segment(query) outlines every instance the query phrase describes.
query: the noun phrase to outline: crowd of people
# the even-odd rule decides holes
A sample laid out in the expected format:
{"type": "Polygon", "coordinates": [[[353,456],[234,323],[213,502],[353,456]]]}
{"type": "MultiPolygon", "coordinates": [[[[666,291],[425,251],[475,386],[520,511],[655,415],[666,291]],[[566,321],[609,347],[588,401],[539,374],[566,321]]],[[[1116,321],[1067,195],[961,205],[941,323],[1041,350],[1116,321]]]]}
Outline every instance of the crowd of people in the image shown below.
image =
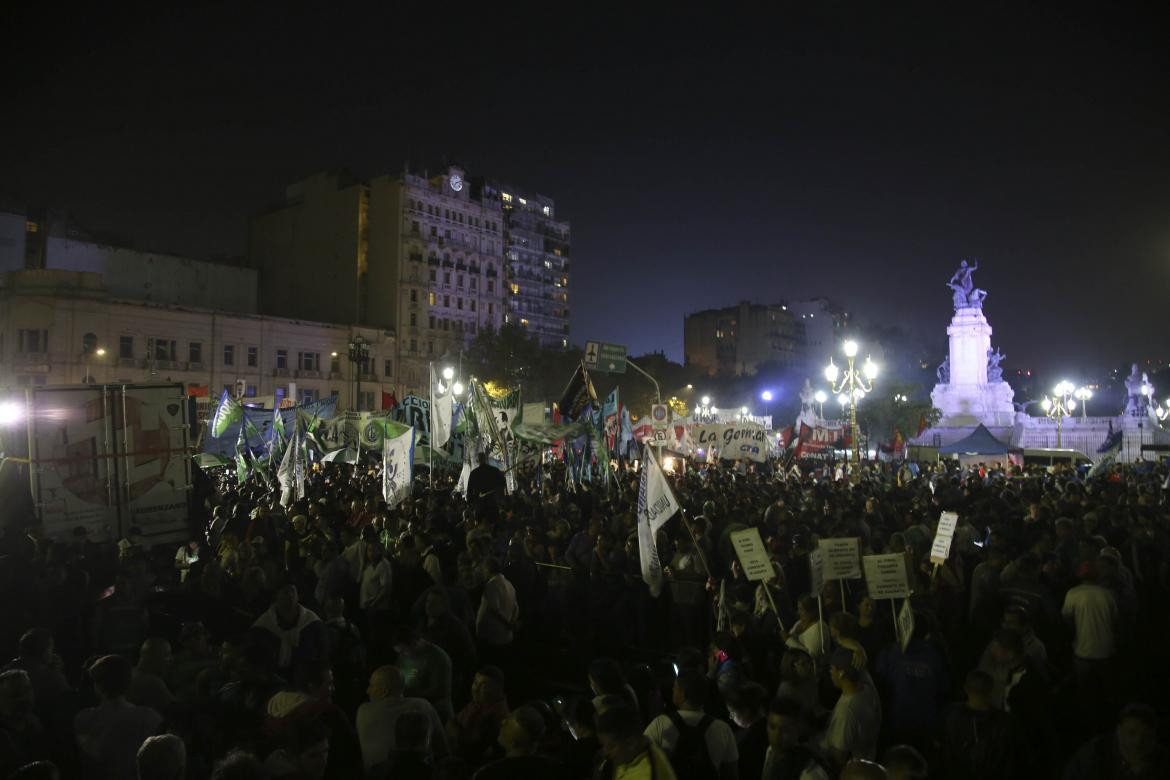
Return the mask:
{"type": "Polygon", "coordinates": [[[279,491],[255,474],[240,484],[231,468],[214,473],[192,517],[192,538],[177,549],[134,534],[115,540],[81,528],[71,540],[43,538],[36,527],[8,527],[0,538],[0,647],[12,657],[0,673],[0,778],[218,779],[309,778],[648,780],[813,780],[833,778],[1068,778],[1170,778],[1162,721],[1169,699],[1170,507],[1165,466],[1116,466],[1099,475],[933,464],[868,464],[856,471],[691,464],[668,479],[683,510],[657,533],[666,586],[656,598],[642,580],[636,529],[639,473],[623,462],[599,485],[571,486],[559,466],[519,470],[512,495],[490,463],[474,471],[464,500],[449,473],[416,480],[412,496],[393,508],[383,502],[380,466],[323,463],[309,471],[305,497],[282,507],[279,491]],[[814,593],[808,557],[823,538],[857,537],[861,552],[903,554],[911,580],[912,631],[896,626],[901,602],[870,598],[863,579],[831,580],[814,593]],[[762,584],[745,579],[729,534],[753,526],[759,529],[776,575],[762,584]],[[929,550],[941,511],[960,516],[949,557],[932,563],[929,550]]]}

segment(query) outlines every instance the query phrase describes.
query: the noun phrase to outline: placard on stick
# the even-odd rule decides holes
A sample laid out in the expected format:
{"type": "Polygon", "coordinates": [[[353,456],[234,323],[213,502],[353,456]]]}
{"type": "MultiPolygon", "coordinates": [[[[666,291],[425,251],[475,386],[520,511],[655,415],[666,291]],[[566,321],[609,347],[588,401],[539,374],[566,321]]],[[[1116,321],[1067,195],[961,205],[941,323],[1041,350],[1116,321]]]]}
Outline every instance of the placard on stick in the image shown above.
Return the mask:
{"type": "Polygon", "coordinates": [[[810,578],[810,584],[811,592],[819,598],[823,590],[825,578],[824,559],[822,551],[818,548],[809,552],[810,578]]]}
{"type": "Polygon", "coordinates": [[[841,538],[821,539],[818,544],[818,549],[822,552],[824,559],[824,579],[856,579],[862,576],[860,564],[860,546],[858,537],[843,537],[841,538]]]}
{"type": "Polygon", "coordinates": [[[900,553],[878,555],[868,555],[863,557],[864,574],[869,597],[876,600],[900,598],[908,598],[910,594],[906,567],[905,556],[900,553]]]}
{"type": "Polygon", "coordinates": [[[944,563],[948,557],[958,519],[958,514],[954,512],[942,512],[938,524],[930,555],[930,562],[938,564],[944,563]]]}
{"type": "Polygon", "coordinates": [[[730,533],[730,539],[746,578],[750,581],[769,580],[776,575],[757,528],[752,527],[730,533]]]}
{"type": "Polygon", "coordinates": [[[905,653],[912,635],[914,628],[914,617],[910,599],[905,599],[902,607],[897,616],[897,629],[900,646],[904,654],[905,653]]]}

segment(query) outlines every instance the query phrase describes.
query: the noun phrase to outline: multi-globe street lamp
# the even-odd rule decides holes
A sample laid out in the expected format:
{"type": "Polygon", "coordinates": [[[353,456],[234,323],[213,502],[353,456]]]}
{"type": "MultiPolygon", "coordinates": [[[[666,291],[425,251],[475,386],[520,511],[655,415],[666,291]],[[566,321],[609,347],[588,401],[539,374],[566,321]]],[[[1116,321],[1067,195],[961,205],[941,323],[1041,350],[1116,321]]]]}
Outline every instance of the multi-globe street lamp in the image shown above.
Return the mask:
{"type": "Polygon", "coordinates": [[[878,373],[878,367],[868,355],[860,371],[854,366],[859,347],[855,340],[847,340],[842,347],[847,359],[847,366],[843,375],[830,357],[830,363],[825,369],[824,373],[831,386],[832,392],[840,394],[839,400],[844,397],[842,404],[848,403],[850,408],[850,421],[852,444],[852,462],[855,468],[860,466],[859,431],[857,421],[857,404],[864,395],[872,391],[873,381],[878,373]]]}
{"type": "Polygon", "coordinates": [[[1083,385],[1074,392],[1075,397],[1080,401],[1083,422],[1086,418],[1087,414],[1087,402],[1093,395],[1092,389],[1083,385]]]}
{"type": "Polygon", "coordinates": [[[1062,422],[1064,417],[1072,415],[1075,411],[1077,402],[1073,397],[1076,387],[1070,382],[1064,379],[1054,387],[1052,397],[1045,396],[1041,402],[1041,407],[1049,418],[1055,420],[1057,425],[1057,433],[1056,446],[1059,450],[1062,446],[1062,422]]]}
{"type": "Polygon", "coordinates": [[[828,400],[828,396],[826,392],[822,390],[817,390],[814,395],[814,399],[819,408],[818,418],[822,420],[824,419],[823,405],[828,400]]]}
{"type": "Polygon", "coordinates": [[[705,422],[713,420],[718,411],[717,408],[712,405],[710,396],[702,396],[700,404],[694,408],[694,413],[697,420],[705,422]]]}

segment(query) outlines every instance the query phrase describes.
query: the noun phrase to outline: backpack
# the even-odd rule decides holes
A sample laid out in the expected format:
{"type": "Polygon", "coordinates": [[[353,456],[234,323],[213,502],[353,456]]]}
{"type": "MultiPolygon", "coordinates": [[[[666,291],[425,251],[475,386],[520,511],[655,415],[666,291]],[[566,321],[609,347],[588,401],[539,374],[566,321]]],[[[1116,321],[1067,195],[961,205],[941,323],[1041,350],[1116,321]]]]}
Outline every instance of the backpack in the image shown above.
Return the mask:
{"type": "Polygon", "coordinates": [[[705,734],[715,720],[705,713],[697,725],[692,726],[685,721],[677,711],[671,711],[666,714],[679,734],[679,738],[669,757],[678,780],[717,780],[718,772],[712,761],[708,751],[705,734]]]}

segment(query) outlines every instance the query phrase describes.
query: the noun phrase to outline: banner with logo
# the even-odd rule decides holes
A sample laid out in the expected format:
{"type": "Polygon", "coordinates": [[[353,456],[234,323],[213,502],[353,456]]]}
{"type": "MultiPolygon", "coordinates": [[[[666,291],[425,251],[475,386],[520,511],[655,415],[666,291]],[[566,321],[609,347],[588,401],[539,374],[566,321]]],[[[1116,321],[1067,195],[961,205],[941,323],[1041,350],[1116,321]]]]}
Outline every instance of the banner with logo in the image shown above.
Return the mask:
{"type": "Polygon", "coordinates": [[[845,449],[851,447],[851,436],[849,426],[843,423],[829,426],[819,426],[811,427],[806,424],[802,423],[796,448],[796,457],[817,458],[826,457],[835,449],[845,449]]]}
{"type": "Polygon", "coordinates": [[[412,428],[396,436],[384,438],[383,449],[383,495],[389,507],[396,506],[411,494],[414,453],[414,429],[412,428]]]}
{"type": "Polygon", "coordinates": [[[704,454],[713,453],[720,459],[735,460],[750,460],[763,463],[767,457],[767,432],[762,426],[749,421],[728,423],[698,424],[692,427],[692,435],[694,446],[697,450],[702,450],[704,454]]]}

